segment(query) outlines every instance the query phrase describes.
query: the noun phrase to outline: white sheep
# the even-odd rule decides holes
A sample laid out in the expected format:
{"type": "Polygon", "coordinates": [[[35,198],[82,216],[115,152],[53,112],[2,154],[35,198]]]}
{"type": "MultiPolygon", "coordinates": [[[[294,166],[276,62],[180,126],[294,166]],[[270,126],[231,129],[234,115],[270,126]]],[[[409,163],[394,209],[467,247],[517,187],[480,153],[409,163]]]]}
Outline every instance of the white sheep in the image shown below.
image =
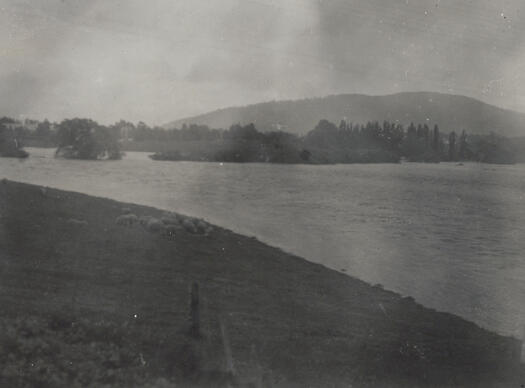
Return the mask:
{"type": "Polygon", "coordinates": [[[146,229],[151,232],[160,232],[164,231],[166,227],[165,226],[159,219],[152,217],[151,217],[147,223],[146,225],[146,229]]]}
{"type": "Polygon", "coordinates": [[[87,226],[88,224],[88,222],[84,220],[80,220],[71,218],[66,221],[67,224],[77,226],[87,226]]]}
{"type": "Polygon", "coordinates": [[[183,228],[179,225],[171,224],[167,225],[166,224],[165,230],[167,235],[169,236],[173,236],[183,228]]]}
{"type": "Polygon", "coordinates": [[[142,226],[147,227],[147,225],[152,218],[153,220],[153,217],[149,216],[140,216],[139,218],[138,216],[138,221],[142,226]]]}
{"type": "Polygon", "coordinates": [[[202,220],[196,220],[195,223],[195,225],[199,233],[205,233],[207,227],[207,223],[202,220]]]}
{"type": "Polygon", "coordinates": [[[116,218],[116,224],[119,225],[130,226],[138,222],[138,217],[134,214],[123,214],[125,215],[121,215],[116,218]]]}
{"type": "Polygon", "coordinates": [[[174,215],[169,215],[161,218],[161,221],[166,225],[177,225],[180,223],[178,218],[174,215]]]}
{"type": "Polygon", "coordinates": [[[197,233],[198,231],[194,223],[191,219],[187,218],[185,218],[182,222],[182,224],[185,230],[191,233],[197,233]]]}

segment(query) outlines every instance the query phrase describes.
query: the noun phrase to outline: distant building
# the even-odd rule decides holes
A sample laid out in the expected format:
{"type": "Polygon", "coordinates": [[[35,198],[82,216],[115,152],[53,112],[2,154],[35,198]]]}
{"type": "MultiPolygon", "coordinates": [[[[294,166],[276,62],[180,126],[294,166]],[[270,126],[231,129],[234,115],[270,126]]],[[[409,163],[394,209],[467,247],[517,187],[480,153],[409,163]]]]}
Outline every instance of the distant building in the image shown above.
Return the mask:
{"type": "Polygon", "coordinates": [[[16,121],[15,122],[11,122],[5,123],[3,124],[5,128],[10,129],[8,130],[13,130],[19,127],[21,127],[23,126],[22,122],[16,121]]]}
{"type": "Polygon", "coordinates": [[[37,120],[25,119],[23,125],[26,129],[33,132],[34,130],[35,132],[37,128],[39,124],[39,123],[37,120]]]}
{"type": "Polygon", "coordinates": [[[128,141],[132,141],[133,139],[134,138],[130,138],[129,135],[130,131],[132,131],[133,127],[130,125],[125,125],[120,128],[120,139],[123,140],[128,141]]]}
{"type": "Polygon", "coordinates": [[[274,129],[278,131],[286,131],[288,129],[288,125],[283,124],[279,123],[275,123],[271,125],[272,129],[274,129]]]}

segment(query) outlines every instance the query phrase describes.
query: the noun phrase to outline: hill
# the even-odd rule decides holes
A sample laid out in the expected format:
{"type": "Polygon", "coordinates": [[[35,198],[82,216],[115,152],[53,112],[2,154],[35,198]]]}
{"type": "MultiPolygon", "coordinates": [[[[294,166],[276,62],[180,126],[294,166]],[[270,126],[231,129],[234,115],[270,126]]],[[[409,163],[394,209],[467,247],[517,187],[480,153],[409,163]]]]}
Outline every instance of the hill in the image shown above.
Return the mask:
{"type": "Polygon", "coordinates": [[[0,281],[0,308],[0,386],[127,386],[173,387],[184,386],[359,387],[516,386],[524,380],[519,362],[520,341],[491,333],[456,316],[424,308],[413,300],[288,254],[247,237],[214,226],[204,235],[186,227],[190,219],[156,209],[68,192],[2,180],[0,184],[0,281]],[[188,336],[189,301],[188,292],[194,282],[200,284],[200,336],[188,336]],[[151,217],[183,220],[184,228],[164,229],[157,223],[148,221],[146,225],[130,222],[135,216],[152,221],[151,217]]]}
{"type": "Polygon", "coordinates": [[[431,92],[405,92],[386,96],[372,96],[357,94],[346,94],[300,100],[266,102],[242,107],[231,107],[171,122],[165,125],[166,128],[181,127],[184,123],[207,125],[213,128],[226,128],[236,123],[243,125],[253,122],[259,130],[268,131],[279,129],[298,134],[304,134],[313,129],[320,119],[326,119],[336,123],[345,118],[350,122],[363,123],[370,121],[398,121],[405,125],[415,122],[426,122],[430,125],[438,124],[443,132],[466,130],[470,134],[487,134],[492,131],[502,136],[525,136],[525,114],[497,107],[469,97],[431,92]]]}

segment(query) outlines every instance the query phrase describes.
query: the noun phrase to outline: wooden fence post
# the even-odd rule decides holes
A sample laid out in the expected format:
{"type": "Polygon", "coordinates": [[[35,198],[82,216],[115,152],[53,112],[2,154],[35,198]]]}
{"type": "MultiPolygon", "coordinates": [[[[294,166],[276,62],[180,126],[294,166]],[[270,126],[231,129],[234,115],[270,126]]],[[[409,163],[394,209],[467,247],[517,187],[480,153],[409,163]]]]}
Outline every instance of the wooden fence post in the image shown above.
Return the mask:
{"type": "Polygon", "coordinates": [[[191,292],[190,313],[191,326],[190,329],[190,335],[195,338],[200,338],[201,334],[200,333],[200,314],[199,287],[197,281],[192,284],[191,292]]]}
{"type": "Polygon", "coordinates": [[[224,351],[225,360],[226,364],[226,372],[232,375],[232,377],[235,376],[235,369],[233,359],[230,342],[226,330],[223,320],[219,316],[219,322],[221,333],[224,351]]]}
{"type": "Polygon", "coordinates": [[[521,344],[520,361],[521,363],[525,363],[525,325],[523,325],[523,332],[521,340],[521,344]]]}

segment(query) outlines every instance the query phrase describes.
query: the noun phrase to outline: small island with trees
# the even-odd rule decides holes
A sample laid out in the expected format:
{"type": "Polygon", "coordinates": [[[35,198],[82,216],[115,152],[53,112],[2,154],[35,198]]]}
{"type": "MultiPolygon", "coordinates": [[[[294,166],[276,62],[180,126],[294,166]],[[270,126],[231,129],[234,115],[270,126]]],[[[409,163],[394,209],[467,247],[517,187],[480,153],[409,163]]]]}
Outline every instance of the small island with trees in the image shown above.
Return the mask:
{"type": "Polygon", "coordinates": [[[116,137],[108,128],[101,125],[90,119],[77,119],[63,120],[58,126],[56,137],[58,147],[55,154],[57,157],[61,157],[69,159],[86,159],[97,160],[106,159],[113,160],[120,159],[122,155],[119,144],[116,137]]]}
{"type": "Polygon", "coordinates": [[[14,120],[6,117],[0,118],[0,157],[8,157],[25,158],[30,155],[23,149],[22,143],[18,134],[13,126],[16,122],[14,120]]]}

